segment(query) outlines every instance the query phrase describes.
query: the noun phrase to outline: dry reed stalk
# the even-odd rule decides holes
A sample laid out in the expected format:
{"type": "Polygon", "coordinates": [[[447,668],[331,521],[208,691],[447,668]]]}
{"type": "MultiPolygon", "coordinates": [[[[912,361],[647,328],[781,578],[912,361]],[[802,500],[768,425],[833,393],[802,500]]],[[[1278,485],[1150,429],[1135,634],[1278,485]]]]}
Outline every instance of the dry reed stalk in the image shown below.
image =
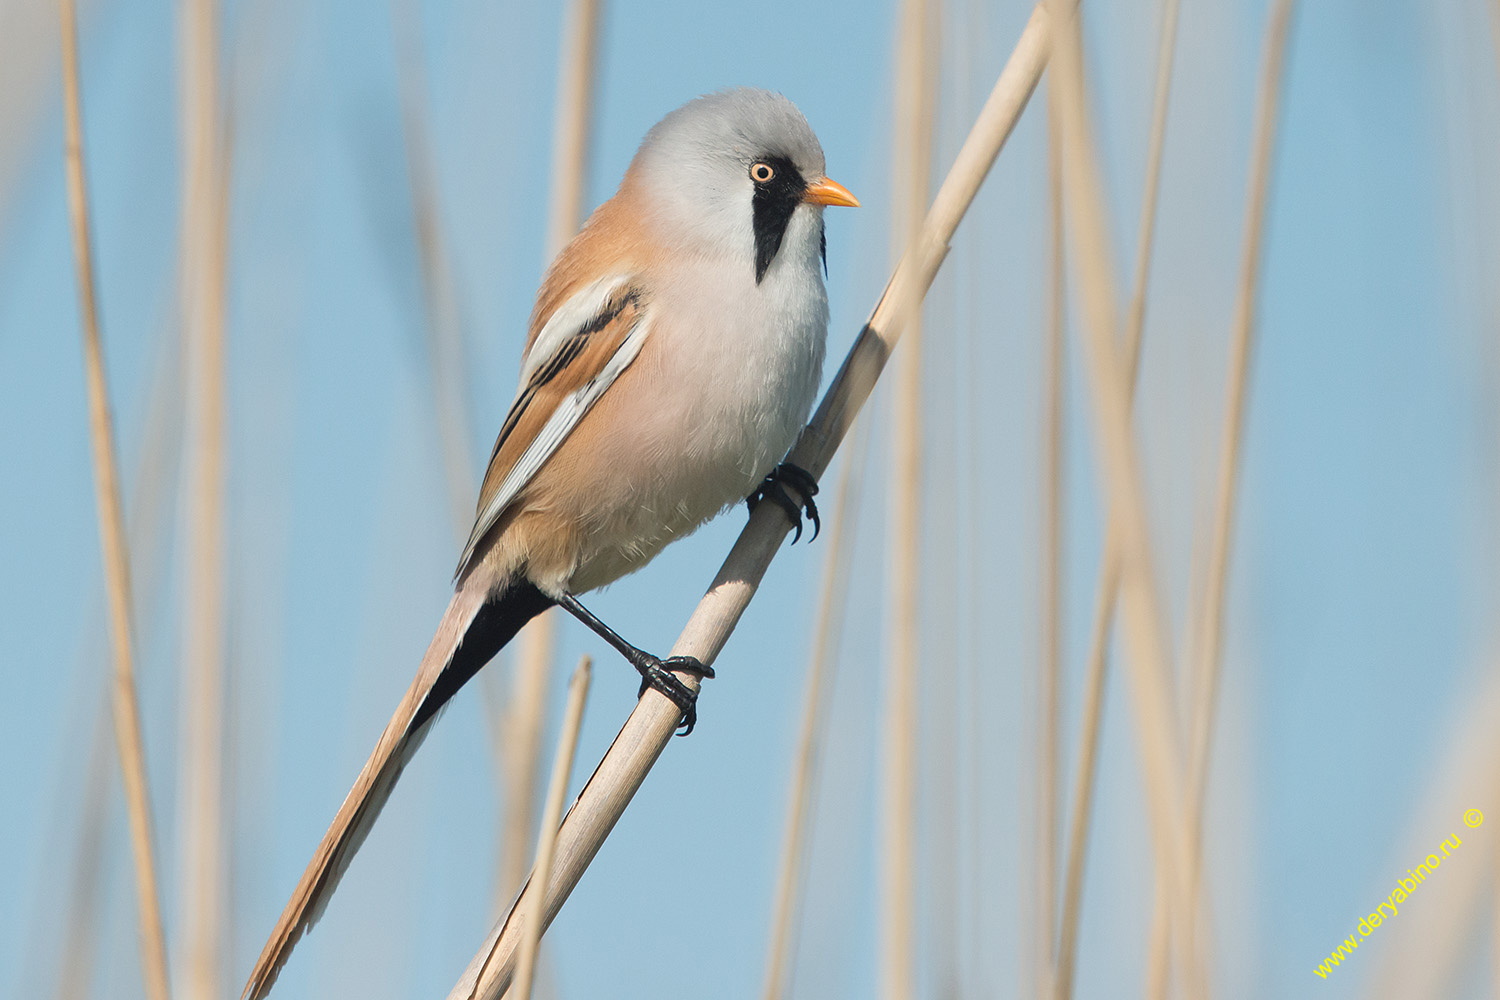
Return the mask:
{"type": "Polygon", "coordinates": [[[1147,799],[1156,863],[1170,887],[1168,912],[1181,982],[1190,996],[1208,996],[1190,947],[1190,877],[1184,854],[1183,767],[1179,721],[1173,703],[1169,647],[1153,566],[1139,455],[1130,419],[1126,369],[1117,354],[1114,281],[1109,255],[1104,200],[1084,98],[1080,28],[1076,18],[1059,27],[1052,84],[1059,88],[1070,234],[1079,269],[1096,434],[1111,510],[1119,520],[1122,556],[1121,593],[1147,799]]]}
{"type": "MultiPolygon", "coordinates": [[[[963,906],[957,932],[962,944],[959,963],[967,970],[957,987],[960,996],[971,997],[986,994],[990,936],[985,932],[986,862],[992,856],[985,834],[985,791],[993,786],[986,775],[984,745],[987,728],[984,701],[985,652],[990,642],[984,593],[985,561],[978,540],[988,503],[981,470],[991,468],[984,446],[987,437],[982,402],[988,395],[990,376],[981,345],[994,327],[994,316],[988,312],[982,293],[989,287],[992,272],[986,260],[984,235],[992,228],[978,207],[965,234],[967,289],[965,306],[968,333],[961,358],[966,409],[961,421],[967,431],[964,454],[968,465],[961,538],[970,539],[966,554],[967,616],[957,696],[964,705],[962,724],[964,739],[958,752],[967,769],[960,824],[969,834],[959,864],[968,866],[960,881],[963,906]]],[[[963,0],[955,48],[959,65],[955,123],[971,120],[984,80],[974,72],[991,41],[985,0],[963,0]]]]}
{"type": "Polygon", "coordinates": [[[425,331],[439,441],[452,522],[457,536],[463,538],[472,519],[473,499],[477,491],[471,466],[469,395],[463,373],[463,342],[458,303],[438,201],[432,150],[426,125],[427,93],[420,10],[415,0],[392,0],[391,12],[404,149],[418,263],[425,331]]]}
{"type": "MultiPolygon", "coordinates": [[[[1392,859],[1403,868],[1417,862],[1447,836],[1456,836],[1461,843],[1441,864],[1462,866],[1428,874],[1399,907],[1400,920],[1393,929],[1382,928],[1370,935],[1370,943],[1380,940],[1367,980],[1370,985],[1363,995],[1373,1000],[1406,1000],[1413,997],[1450,997],[1464,994],[1459,985],[1475,977],[1475,946],[1483,947],[1478,933],[1500,871],[1500,839],[1495,828],[1500,816],[1500,720],[1500,674],[1490,662],[1471,672],[1462,706],[1445,724],[1445,739],[1430,774],[1419,786],[1425,791],[1411,812],[1411,827],[1399,843],[1392,859]],[[1463,815],[1470,808],[1482,809],[1481,826],[1467,826],[1463,815]]],[[[1406,871],[1383,869],[1380,877],[1391,881],[1372,887],[1382,893],[1389,893],[1406,871]]],[[[1382,899],[1372,890],[1367,905],[1373,910],[1382,899]]],[[[1350,909],[1350,926],[1360,918],[1357,910],[1350,909]]],[[[1328,977],[1343,976],[1343,968],[1328,977]]],[[[1332,939],[1323,948],[1338,944],[1332,939]]]]}
{"type": "MultiPolygon", "coordinates": [[[[1118,522],[1112,511],[1109,517],[1091,628],[1086,683],[1072,804],[1057,955],[1056,996],[1059,1000],[1071,1000],[1076,964],[1078,926],[1081,912],[1083,879],[1097,773],[1098,752],[1107,670],[1107,650],[1119,586],[1121,553],[1118,522]]],[[[1127,369],[1127,406],[1132,412],[1138,380],[1146,298],[1154,249],[1158,195],[1180,6],[1179,0],[1164,0],[1158,45],[1157,66],[1141,214],[1139,222],[1132,298],[1125,329],[1124,362],[1127,369]]]]}
{"type": "MultiPolygon", "coordinates": [[[[921,573],[923,433],[922,414],[923,345],[921,309],[914,309],[905,330],[906,350],[898,366],[892,423],[892,473],[890,501],[889,654],[884,741],[885,774],[882,823],[881,993],[888,1000],[907,1000],[915,993],[915,886],[917,855],[917,787],[920,693],[917,679],[920,621],[919,588],[921,573]]],[[[893,257],[899,255],[919,228],[930,192],[932,152],[936,112],[936,34],[929,0],[903,0],[899,22],[892,157],[896,224],[893,228],[893,257]]]]}
{"type": "Polygon", "coordinates": [[[570,679],[563,725],[556,752],[540,829],[534,867],[536,878],[535,888],[528,886],[520,903],[524,917],[524,938],[519,957],[514,996],[517,1000],[531,1000],[537,957],[543,930],[541,914],[545,900],[542,887],[547,885],[552,869],[558,829],[576,752],[584,709],[591,680],[592,660],[585,654],[570,679]]]}
{"type": "MultiPolygon", "coordinates": [[[[423,310],[424,336],[431,378],[431,389],[451,520],[456,538],[463,538],[470,522],[477,488],[472,472],[469,439],[469,391],[462,369],[463,338],[446,237],[439,208],[432,151],[427,126],[428,101],[420,7],[415,0],[392,0],[391,9],[404,149],[423,310]]],[[[517,738],[510,717],[511,700],[500,691],[493,674],[486,672],[481,679],[496,765],[502,781],[507,823],[501,841],[494,893],[497,909],[514,899],[515,887],[524,869],[531,820],[529,810],[520,819],[519,835],[512,819],[514,801],[521,794],[529,804],[534,798],[535,780],[522,790],[515,766],[517,738]]],[[[534,760],[540,734],[538,722],[519,742],[531,748],[527,760],[534,760]]],[[[544,701],[545,694],[528,695],[525,704],[529,707],[544,701]]]]}
{"type": "MultiPolygon", "coordinates": [[[[1490,24],[1493,52],[1498,68],[1500,68],[1500,0],[1492,0],[1489,6],[1490,12],[1490,24]]],[[[1497,957],[1497,963],[1500,963],[1500,957],[1497,957]]]]}
{"type": "Polygon", "coordinates": [[[83,154],[75,5],[72,0],[59,0],[65,125],[65,165],[87,383],[97,506],[108,597],[110,633],[114,656],[112,699],[115,732],[130,823],[139,909],[141,961],[145,989],[150,1000],[166,1000],[169,996],[166,950],[155,867],[149,797],[133,665],[130,570],[120,497],[113,431],[96,304],[83,154]]]}
{"type": "MultiPolygon", "coordinates": [[[[948,243],[1033,91],[1046,62],[1051,15],[1040,5],[1033,14],[930,208],[922,228],[900,264],[809,424],[788,459],[817,476],[822,474],[868,396],[911,315],[920,304],[948,251],[948,243]]],[[[558,839],[558,864],[547,887],[546,921],[555,916],[676,730],[681,713],[668,699],[650,692],[640,700],[564,820],[558,839]]],[[[758,506],[673,648],[673,655],[691,655],[710,665],[724,645],[791,527],[779,508],[758,506]]],[[[497,1000],[512,977],[520,929],[509,917],[497,924],[450,995],[450,1000],[497,1000]]],[[[680,673],[683,682],[696,687],[696,677],[680,673]]]]}
{"type": "MultiPolygon", "coordinates": [[[[159,603],[164,534],[169,514],[167,500],[181,456],[182,370],[179,344],[172,340],[158,354],[141,441],[141,452],[129,508],[134,515],[127,527],[130,550],[138,555],[132,565],[132,578],[145,595],[143,620],[153,620],[152,602],[159,603]]],[[[81,811],[79,849],[74,861],[69,916],[65,923],[56,982],[58,999],[87,997],[94,956],[102,878],[105,870],[103,827],[90,834],[96,816],[102,824],[107,811],[108,771],[114,765],[108,746],[110,720],[107,701],[101,703],[95,756],[91,763],[81,811]]],[[[96,651],[91,648],[84,654],[84,669],[95,669],[96,651]]]]}
{"type": "Polygon", "coordinates": [[[55,78],[56,44],[52,36],[56,26],[48,6],[42,3],[0,3],[0,229],[4,228],[10,202],[20,189],[19,181],[27,168],[34,139],[52,96],[48,82],[55,78]]]}
{"type": "Polygon", "coordinates": [[[97,944],[101,892],[105,862],[105,834],[109,811],[108,790],[111,762],[108,746],[110,721],[106,704],[101,701],[85,784],[77,847],[72,875],[56,993],[57,1000],[82,1000],[89,995],[97,944]]]}
{"type": "Polygon", "coordinates": [[[762,1000],[781,1000],[788,990],[794,928],[805,888],[807,851],[832,688],[837,669],[843,618],[847,605],[859,494],[870,434],[868,419],[856,428],[856,441],[841,473],[829,529],[822,582],[807,675],[802,718],[777,881],[762,1000]]]}
{"type": "Polygon", "coordinates": [[[512,900],[526,875],[535,823],[537,791],[541,778],[539,771],[549,682],[555,655],[555,619],[545,615],[546,623],[533,623],[523,630],[521,647],[515,663],[510,693],[506,700],[500,731],[506,787],[506,805],[496,895],[497,902],[503,904],[512,900]]]}
{"type": "Polygon", "coordinates": [[[549,213],[547,257],[549,262],[575,234],[583,222],[597,70],[599,30],[602,0],[571,0],[561,43],[553,153],[553,190],[549,213]]]}
{"type": "Polygon", "coordinates": [[[1271,11],[1264,44],[1262,73],[1256,111],[1239,284],[1226,389],[1226,404],[1219,459],[1213,523],[1198,630],[1194,647],[1196,671],[1191,717],[1186,808],[1188,813],[1186,846],[1195,914],[1201,879],[1203,814],[1221,668],[1228,565],[1237,497],[1246,405],[1246,391],[1255,327],[1255,318],[1270,181],[1287,42],[1296,0],[1277,0],[1271,11]]]}
{"type": "MultiPolygon", "coordinates": [[[[602,0],[573,0],[566,15],[560,46],[553,156],[553,182],[544,265],[550,263],[583,224],[597,65],[602,0]]],[[[558,619],[556,611],[545,612],[524,627],[519,637],[515,682],[516,695],[505,731],[509,774],[506,819],[497,900],[511,899],[526,870],[530,835],[535,828],[536,790],[540,781],[542,724],[553,665],[558,619]]]]}
{"type": "Polygon", "coordinates": [[[1049,88],[1048,115],[1049,260],[1049,297],[1044,350],[1040,517],[1042,522],[1041,556],[1038,563],[1039,631],[1036,809],[1035,910],[1035,981],[1037,997],[1050,1000],[1056,988],[1056,915],[1061,647],[1061,545],[1063,482],[1062,458],[1064,407],[1065,243],[1059,123],[1055,88],[1049,88]]]}
{"type": "Polygon", "coordinates": [[[225,603],[224,538],[225,351],[224,346],[226,200],[218,62],[218,17],[213,0],[184,0],[181,7],[181,125],[184,149],[180,271],[184,341],[187,357],[187,445],[185,453],[187,540],[182,675],[181,838],[180,879],[183,937],[178,956],[180,993],[196,1000],[211,1000],[222,993],[227,851],[223,796],[224,765],[225,603]]]}
{"type": "Polygon", "coordinates": [[[1267,31],[1261,87],[1257,108],[1240,275],[1226,391],[1226,404],[1219,459],[1213,525],[1197,645],[1198,673],[1194,706],[1189,799],[1195,832],[1190,844],[1196,851],[1206,779],[1206,771],[1221,669],[1227,578],[1243,442],[1249,368],[1254,344],[1255,321],[1264,234],[1286,46],[1295,0],[1276,0],[1267,31]]]}

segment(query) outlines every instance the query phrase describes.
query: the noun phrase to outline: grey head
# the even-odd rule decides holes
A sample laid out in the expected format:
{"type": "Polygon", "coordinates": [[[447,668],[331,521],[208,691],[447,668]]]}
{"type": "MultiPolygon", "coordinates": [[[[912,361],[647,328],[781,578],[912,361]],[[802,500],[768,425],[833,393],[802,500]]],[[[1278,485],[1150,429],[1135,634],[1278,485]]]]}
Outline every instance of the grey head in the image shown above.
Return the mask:
{"type": "Polygon", "coordinates": [[[817,224],[795,227],[803,239],[822,239],[821,212],[824,205],[858,205],[850,193],[826,177],[822,146],[799,109],[783,95],[759,89],[735,88],[699,97],[667,115],[648,132],[630,168],[630,175],[643,186],[652,220],[666,230],[668,238],[699,251],[742,257],[759,284],[780,251],[795,215],[803,211],[817,224]]]}

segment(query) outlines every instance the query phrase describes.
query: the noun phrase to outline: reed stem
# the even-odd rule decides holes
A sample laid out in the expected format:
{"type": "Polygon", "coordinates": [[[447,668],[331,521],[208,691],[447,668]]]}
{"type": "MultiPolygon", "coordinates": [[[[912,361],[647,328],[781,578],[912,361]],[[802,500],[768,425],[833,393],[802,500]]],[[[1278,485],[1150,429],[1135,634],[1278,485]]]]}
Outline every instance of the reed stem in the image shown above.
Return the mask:
{"type": "MultiPolygon", "coordinates": [[[[919,584],[921,575],[923,451],[922,386],[924,367],[921,309],[913,309],[905,331],[905,349],[897,368],[891,444],[893,458],[890,500],[890,637],[884,737],[885,772],[882,829],[882,902],[881,991],[886,1000],[908,1000],[915,992],[915,899],[920,692],[917,675],[920,625],[919,584]]],[[[935,51],[938,43],[928,0],[902,0],[897,58],[893,186],[898,201],[893,243],[896,255],[907,246],[919,227],[929,197],[936,102],[935,51]]]]}
{"type": "Polygon", "coordinates": [[[1226,404],[1219,459],[1213,523],[1195,654],[1196,666],[1188,759],[1187,812],[1187,853],[1195,913],[1201,880],[1203,816],[1222,665],[1223,625],[1233,525],[1237,503],[1249,373],[1253,347],[1270,182],[1287,45],[1296,0],[1277,0],[1271,11],[1266,34],[1247,195],[1245,231],[1226,391],[1226,404]]]}
{"type": "Polygon", "coordinates": [[[1053,83],[1060,90],[1066,187],[1071,235],[1080,278],[1090,384],[1094,395],[1095,431],[1112,513],[1117,512],[1122,547],[1121,593],[1137,723],[1157,867],[1170,886],[1168,912],[1179,948],[1175,951],[1184,988],[1194,997],[1206,997],[1189,948],[1189,874],[1184,856],[1183,767],[1180,728],[1173,701],[1169,646],[1153,564],[1138,449],[1131,426],[1127,370],[1117,355],[1114,281],[1109,256],[1104,200],[1084,98],[1081,38],[1076,18],[1059,27],[1053,83]]]}
{"type": "MultiPolygon", "coordinates": [[[[1077,938],[1082,902],[1083,880],[1097,774],[1098,754],[1108,660],[1108,645],[1119,589],[1121,552],[1119,523],[1112,510],[1108,522],[1090,636],[1087,674],[1069,832],[1057,957],[1056,994],[1057,1000],[1071,1000],[1076,966],[1077,938]]],[[[1164,0],[1157,60],[1157,69],[1141,216],[1139,222],[1132,299],[1125,332],[1125,364],[1128,369],[1127,406],[1132,412],[1138,384],[1146,298],[1154,250],[1159,187],[1179,14],[1179,0],[1164,0]]]]}
{"type": "Polygon", "coordinates": [[[542,912],[545,900],[542,888],[548,884],[552,870],[559,823],[576,753],[583,714],[591,681],[592,660],[585,654],[570,679],[562,731],[558,742],[540,829],[534,867],[536,875],[534,885],[528,885],[521,902],[524,914],[525,935],[519,958],[515,994],[516,1000],[531,1000],[538,951],[543,931],[542,912]]]}
{"type": "Polygon", "coordinates": [[[464,371],[464,335],[447,239],[440,208],[432,148],[427,129],[428,100],[420,9],[417,0],[393,0],[391,9],[403,136],[424,318],[425,336],[439,442],[452,522],[458,539],[465,539],[473,514],[476,486],[471,465],[469,390],[464,371]]]}
{"type": "Polygon", "coordinates": [[[183,931],[179,992],[194,1000],[212,1000],[222,994],[227,858],[223,800],[225,683],[224,493],[225,387],[224,307],[225,301],[227,208],[218,69],[218,14],[213,0],[183,0],[181,11],[181,101],[183,148],[181,291],[187,373],[188,429],[185,457],[187,552],[183,629],[181,799],[180,816],[183,853],[180,859],[183,931]]]}
{"type": "Polygon", "coordinates": [[[1054,995],[1056,975],[1056,939],[1054,935],[1057,886],[1057,865],[1061,647],[1062,454],[1064,406],[1065,247],[1059,112],[1054,88],[1049,88],[1048,113],[1049,214],[1048,303],[1044,352],[1040,506],[1041,551],[1038,563],[1039,623],[1036,808],[1036,859],[1034,874],[1036,996],[1048,1000],[1054,995]]]}
{"type": "Polygon", "coordinates": [[[169,1000],[168,969],[154,856],[150,800],[134,674],[130,571],[122,512],[112,423],[97,312],[83,152],[75,3],[71,0],[59,0],[65,128],[65,165],[90,415],[90,431],[114,662],[112,700],[115,732],[130,825],[137,890],[142,973],[149,1000],[169,1000]]]}

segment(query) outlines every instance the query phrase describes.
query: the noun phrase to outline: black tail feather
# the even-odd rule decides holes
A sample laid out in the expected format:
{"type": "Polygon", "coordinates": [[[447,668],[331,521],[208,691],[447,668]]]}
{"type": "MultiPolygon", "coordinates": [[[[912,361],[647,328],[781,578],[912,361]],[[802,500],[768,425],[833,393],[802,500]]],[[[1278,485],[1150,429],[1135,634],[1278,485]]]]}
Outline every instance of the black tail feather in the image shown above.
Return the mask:
{"type": "Polygon", "coordinates": [[[509,642],[528,621],[557,603],[532,584],[522,579],[513,582],[486,602],[477,613],[453,655],[413,717],[410,730],[415,732],[432,719],[453,696],[465,684],[509,642]]]}

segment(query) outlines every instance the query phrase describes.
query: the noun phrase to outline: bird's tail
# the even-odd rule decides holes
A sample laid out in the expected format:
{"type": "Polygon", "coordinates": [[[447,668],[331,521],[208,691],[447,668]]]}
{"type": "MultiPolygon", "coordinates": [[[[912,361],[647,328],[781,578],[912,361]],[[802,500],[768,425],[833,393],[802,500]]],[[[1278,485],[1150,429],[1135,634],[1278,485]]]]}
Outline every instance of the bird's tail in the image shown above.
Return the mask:
{"type": "Polygon", "coordinates": [[[523,579],[515,579],[496,589],[478,572],[470,574],[459,586],[443,617],[417,674],[313,856],[259,958],[242,995],[242,1000],[259,1000],[267,994],[298,940],[320,917],[345,870],[363,842],[403,770],[420,745],[437,714],[447,701],[531,619],[555,603],[523,579]]]}

